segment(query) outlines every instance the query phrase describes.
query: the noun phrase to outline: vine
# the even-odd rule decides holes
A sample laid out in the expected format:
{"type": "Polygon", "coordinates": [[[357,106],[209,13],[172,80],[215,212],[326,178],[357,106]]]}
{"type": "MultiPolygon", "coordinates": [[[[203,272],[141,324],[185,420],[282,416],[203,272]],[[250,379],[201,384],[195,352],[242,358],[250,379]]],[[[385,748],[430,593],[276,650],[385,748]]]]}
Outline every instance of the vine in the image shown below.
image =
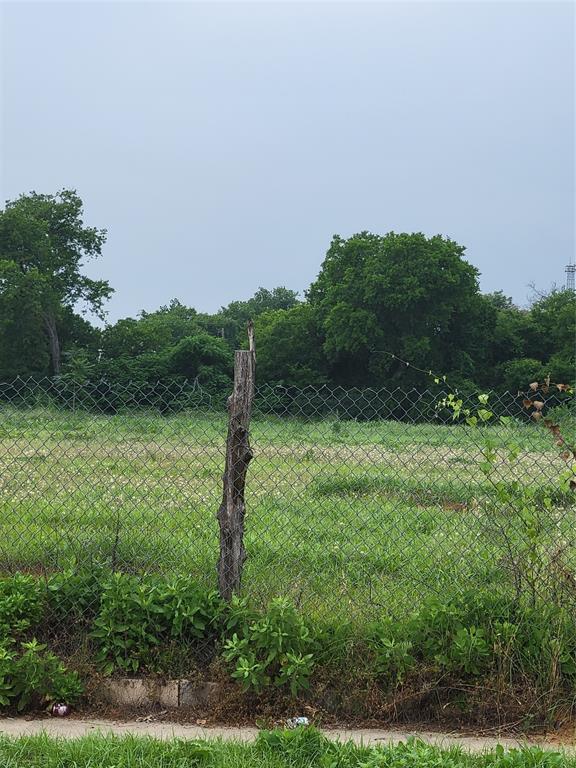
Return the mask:
{"type": "MultiPolygon", "coordinates": [[[[566,550],[572,545],[558,536],[559,542],[552,549],[546,533],[554,516],[554,500],[551,493],[538,493],[535,489],[522,486],[518,480],[505,482],[494,479],[493,472],[503,448],[507,462],[514,462],[520,455],[521,449],[517,442],[511,441],[499,445],[492,436],[482,431],[482,440],[476,443],[482,458],[478,468],[492,484],[497,502],[507,515],[490,514],[486,517],[502,539],[512,572],[518,600],[526,587],[533,607],[544,586],[553,586],[552,594],[556,602],[567,585],[576,598],[576,579],[571,568],[563,561],[566,550]]],[[[576,447],[563,431],[562,425],[547,402],[551,394],[562,394],[572,397],[575,389],[569,384],[552,382],[548,375],[543,382],[535,381],[530,383],[525,392],[518,392],[518,397],[522,397],[522,407],[533,422],[540,424],[550,433],[567,467],[559,476],[561,493],[576,492],[576,447]]],[[[477,394],[477,406],[467,405],[455,388],[436,402],[436,411],[448,410],[453,421],[463,423],[474,430],[498,424],[509,428],[514,421],[513,417],[504,415],[496,416],[491,406],[489,393],[477,394]]],[[[400,363],[428,376],[436,384],[448,384],[448,377],[413,365],[394,354],[379,350],[400,363]]]]}

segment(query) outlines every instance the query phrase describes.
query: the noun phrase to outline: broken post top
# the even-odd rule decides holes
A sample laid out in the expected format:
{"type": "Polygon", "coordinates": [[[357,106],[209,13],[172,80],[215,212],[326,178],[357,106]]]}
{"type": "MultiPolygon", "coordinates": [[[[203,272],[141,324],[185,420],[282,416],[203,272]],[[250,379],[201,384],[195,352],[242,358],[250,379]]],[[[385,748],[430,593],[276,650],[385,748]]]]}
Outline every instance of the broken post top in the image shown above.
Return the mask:
{"type": "Polygon", "coordinates": [[[247,325],[247,329],[249,345],[249,351],[255,355],[255,346],[254,327],[253,320],[249,318],[247,325]]]}

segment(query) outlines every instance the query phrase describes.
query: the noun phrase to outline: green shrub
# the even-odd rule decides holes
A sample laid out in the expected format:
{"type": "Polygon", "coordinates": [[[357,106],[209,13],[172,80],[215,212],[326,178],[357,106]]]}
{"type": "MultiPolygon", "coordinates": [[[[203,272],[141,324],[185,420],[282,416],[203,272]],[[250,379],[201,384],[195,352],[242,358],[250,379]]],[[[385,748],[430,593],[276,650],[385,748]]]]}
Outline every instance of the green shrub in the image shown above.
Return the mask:
{"type": "Polygon", "coordinates": [[[450,646],[444,654],[438,654],[435,659],[441,667],[454,674],[465,676],[479,676],[491,666],[493,660],[491,648],[487,641],[486,634],[483,628],[471,627],[460,627],[454,635],[450,646]]]}
{"type": "Polygon", "coordinates": [[[85,625],[91,622],[99,612],[103,575],[101,569],[97,568],[79,571],[72,567],[61,572],[51,575],[47,583],[48,588],[47,605],[49,616],[56,624],[73,622],[77,625],[85,625]]]}
{"type": "Polygon", "coordinates": [[[62,701],[71,704],[76,703],[84,690],[77,673],[68,671],[60,660],[52,653],[46,651],[46,646],[34,639],[28,642],[21,643],[21,651],[17,652],[11,642],[0,648],[0,705],[6,707],[15,702],[18,711],[49,702],[62,701]]]}
{"type": "Polygon", "coordinates": [[[519,618],[515,631],[512,652],[512,663],[523,675],[547,689],[565,684],[569,689],[573,689],[576,678],[576,626],[573,615],[570,611],[549,605],[538,605],[534,607],[527,607],[519,618]]]}
{"type": "Polygon", "coordinates": [[[224,608],[223,603],[215,591],[207,592],[201,589],[187,576],[179,576],[160,584],[158,597],[163,610],[164,620],[170,637],[184,642],[192,640],[207,639],[218,632],[220,621],[224,608]]]}
{"type": "Polygon", "coordinates": [[[576,681],[576,625],[573,615],[567,610],[539,602],[534,608],[530,603],[519,603],[509,597],[480,592],[464,595],[459,599],[444,603],[437,599],[427,600],[419,611],[403,621],[388,618],[368,630],[368,645],[374,656],[373,670],[375,678],[386,687],[401,685],[413,673],[426,669],[429,673],[448,674],[454,680],[466,681],[497,672],[508,682],[517,681],[532,685],[535,691],[564,690],[569,697],[576,681]]]}
{"type": "Polygon", "coordinates": [[[11,649],[0,646],[0,706],[4,707],[9,706],[14,694],[13,687],[13,677],[15,653],[11,649]]]}
{"type": "Polygon", "coordinates": [[[294,696],[308,687],[312,671],[318,669],[318,682],[337,686],[376,684],[386,692],[426,675],[427,685],[447,676],[449,683],[472,682],[496,674],[506,684],[532,685],[535,696],[545,694],[550,710],[558,702],[571,700],[576,682],[576,624],[572,611],[530,594],[501,594],[481,588],[448,601],[429,598],[415,613],[404,618],[386,618],[371,626],[338,625],[328,620],[321,625],[309,624],[286,599],[274,599],[265,611],[257,611],[245,598],[234,597],[227,605],[214,593],[198,587],[191,577],[138,576],[69,570],[44,580],[21,574],[0,580],[0,707],[16,703],[25,708],[48,698],[76,699],[81,688],[78,678],[65,670],[61,661],[40,642],[52,640],[51,622],[71,622],[78,637],[90,637],[96,649],[95,659],[105,673],[134,673],[143,669],[161,674],[188,675],[191,665],[208,662],[218,651],[243,690],[258,692],[271,685],[289,689],[294,696]]]}
{"type": "Polygon", "coordinates": [[[476,596],[463,596],[461,600],[446,603],[436,598],[425,602],[420,611],[409,620],[406,630],[415,657],[425,662],[434,664],[441,670],[460,677],[477,677],[487,672],[495,663],[493,636],[493,622],[498,618],[509,616],[511,606],[505,601],[500,602],[492,597],[480,594],[476,596]]]}
{"type": "Polygon", "coordinates": [[[266,613],[254,620],[249,620],[243,624],[238,620],[237,630],[226,640],[222,657],[233,667],[232,677],[240,683],[244,690],[260,691],[268,685],[289,686],[291,692],[294,696],[301,690],[308,687],[314,660],[312,651],[313,642],[309,629],[290,603],[286,599],[279,598],[272,601],[266,613]]]}
{"type": "Polygon", "coordinates": [[[17,700],[17,708],[20,712],[34,703],[45,703],[51,701],[63,701],[69,704],[76,703],[84,690],[76,672],[68,672],[62,662],[52,653],[46,651],[46,646],[34,640],[22,644],[22,654],[16,658],[14,666],[13,689],[14,696],[17,700]]]}
{"type": "Polygon", "coordinates": [[[102,666],[105,674],[110,674],[115,670],[126,672],[136,672],[149,661],[152,650],[163,642],[176,639],[183,643],[205,641],[216,634],[222,608],[220,600],[215,593],[205,593],[198,589],[188,577],[179,577],[171,581],[150,577],[139,577],[117,573],[108,578],[103,584],[99,613],[96,617],[91,635],[98,647],[97,660],[102,666]]]}
{"type": "Polygon", "coordinates": [[[159,616],[158,603],[153,585],[134,576],[117,573],[104,582],[99,613],[94,622],[94,628],[91,634],[98,647],[97,661],[101,663],[105,674],[110,674],[116,669],[135,672],[141,665],[143,659],[153,646],[158,643],[157,620],[159,616]]]}
{"type": "Polygon", "coordinates": [[[0,579],[0,640],[11,637],[15,638],[23,636],[28,630],[36,628],[40,623],[43,615],[45,595],[42,582],[37,578],[27,575],[17,574],[13,576],[0,579]]]}
{"type": "Polygon", "coordinates": [[[416,661],[412,653],[414,644],[409,640],[400,640],[379,631],[371,640],[370,644],[375,654],[374,670],[377,678],[386,683],[396,686],[404,682],[407,675],[415,665],[416,661]]]}
{"type": "Polygon", "coordinates": [[[224,639],[229,638],[235,633],[241,636],[245,634],[247,627],[258,620],[259,616],[258,612],[254,610],[246,598],[233,595],[229,603],[225,606],[223,616],[223,631],[224,639]]]}

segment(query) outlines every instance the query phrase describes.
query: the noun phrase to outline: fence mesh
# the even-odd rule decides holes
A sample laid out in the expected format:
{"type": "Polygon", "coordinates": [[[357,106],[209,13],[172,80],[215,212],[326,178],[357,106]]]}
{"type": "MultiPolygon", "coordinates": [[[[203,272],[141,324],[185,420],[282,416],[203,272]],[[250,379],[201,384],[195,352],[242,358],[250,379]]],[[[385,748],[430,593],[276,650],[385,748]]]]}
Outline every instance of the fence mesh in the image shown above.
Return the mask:
{"type": "MultiPolygon", "coordinates": [[[[446,393],[427,391],[348,391],[324,387],[303,389],[261,388],[256,392],[250,436],[254,457],[248,469],[246,496],[245,564],[241,591],[259,606],[274,596],[285,595],[306,614],[348,622],[407,612],[433,594],[443,599],[473,589],[544,594],[561,588],[569,598],[574,590],[574,498],[565,481],[566,461],[551,435],[527,415],[516,395],[490,395],[491,420],[476,427],[453,422],[449,412],[437,406],[446,393]]],[[[0,572],[46,575],[78,568],[132,573],[189,574],[205,589],[215,588],[219,535],[216,514],[221,501],[227,422],[225,396],[210,396],[192,382],[118,386],[103,382],[77,384],[53,379],[11,381],[0,386],[0,572]]],[[[548,403],[573,431],[573,419],[566,404],[548,403]]],[[[478,396],[470,395],[469,402],[478,409],[478,396]]],[[[59,616],[64,627],[70,617],[59,616]]]]}

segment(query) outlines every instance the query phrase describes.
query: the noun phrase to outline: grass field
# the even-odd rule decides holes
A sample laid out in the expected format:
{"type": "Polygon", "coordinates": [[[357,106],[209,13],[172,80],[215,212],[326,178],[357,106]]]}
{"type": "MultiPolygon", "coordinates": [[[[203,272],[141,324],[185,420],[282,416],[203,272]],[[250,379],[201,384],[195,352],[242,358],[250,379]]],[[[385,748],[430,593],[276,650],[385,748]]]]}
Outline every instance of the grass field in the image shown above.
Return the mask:
{"type": "MultiPolygon", "coordinates": [[[[282,593],[313,613],[331,615],[336,611],[348,618],[415,607],[422,597],[480,585],[501,586],[507,582],[506,565],[510,539],[520,541],[523,532],[514,525],[514,510],[495,507],[493,481],[521,484],[555,496],[557,502],[549,511],[549,530],[543,535],[573,540],[574,510],[558,493],[558,476],[565,466],[548,434],[533,424],[487,427],[481,431],[462,426],[328,420],[310,422],[259,415],[253,420],[252,441],[255,457],[249,468],[247,494],[245,591],[261,601],[282,593]],[[485,435],[492,439],[498,453],[491,480],[478,469],[485,435]],[[519,457],[508,462],[505,445],[517,444],[519,457]]],[[[27,410],[3,407],[0,413],[0,571],[53,571],[72,562],[100,562],[122,569],[194,573],[203,584],[214,584],[218,545],[217,509],[220,504],[226,422],[224,414],[190,411],[171,416],[143,412],[109,416],[38,408],[27,410]]]]}
{"type": "Polygon", "coordinates": [[[0,737],[0,758],[3,768],[132,768],[257,768],[573,768],[576,764],[574,757],[558,752],[546,752],[536,748],[506,751],[501,749],[481,754],[472,754],[458,748],[442,749],[416,741],[398,745],[372,748],[330,743],[314,730],[301,733],[264,732],[254,745],[213,740],[201,742],[179,740],[159,741],[147,738],[101,736],[97,735],[71,741],[58,741],[44,736],[24,737],[13,740],[0,737]]]}

